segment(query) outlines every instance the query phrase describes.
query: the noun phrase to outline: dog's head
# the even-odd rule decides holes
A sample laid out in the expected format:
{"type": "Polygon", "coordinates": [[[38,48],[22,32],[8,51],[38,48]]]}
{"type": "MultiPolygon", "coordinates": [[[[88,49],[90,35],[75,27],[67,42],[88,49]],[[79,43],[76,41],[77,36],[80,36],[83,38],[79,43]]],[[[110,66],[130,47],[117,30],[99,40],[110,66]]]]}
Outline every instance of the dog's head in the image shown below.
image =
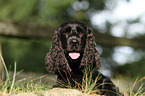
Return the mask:
{"type": "Polygon", "coordinates": [[[68,60],[72,62],[75,62],[79,60],[82,62],[79,64],[79,68],[81,69],[85,69],[83,68],[87,66],[92,66],[98,69],[99,69],[100,65],[100,58],[96,47],[95,38],[94,38],[92,30],[88,26],[81,22],[77,21],[68,21],[59,26],[59,27],[55,32],[55,34],[52,41],[52,45],[51,48],[46,57],[46,68],[48,72],[56,73],[63,70],[68,71],[68,72],[72,71],[68,63],[68,60]]]}
{"type": "Polygon", "coordinates": [[[63,26],[61,26],[62,30],[61,28],[60,35],[62,47],[64,49],[65,55],[66,56],[68,60],[73,59],[70,61],[77,61],[79,58],[80,60],[84,52],[84,49],[86,45],[86,41],[87,31],[86,27],[82,26],[79,24],[73,22],[71,23],[68,22],[68,23],[63,24],[63,26]]]}

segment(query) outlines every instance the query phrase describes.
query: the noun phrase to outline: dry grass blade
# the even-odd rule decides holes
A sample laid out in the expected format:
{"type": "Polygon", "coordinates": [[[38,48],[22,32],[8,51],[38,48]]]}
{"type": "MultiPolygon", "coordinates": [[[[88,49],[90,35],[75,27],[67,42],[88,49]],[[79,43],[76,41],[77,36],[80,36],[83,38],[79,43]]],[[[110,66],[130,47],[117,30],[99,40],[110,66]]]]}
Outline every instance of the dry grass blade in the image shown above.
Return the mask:
{"type": "Polygon", "coordinates": [[[8,80],[9,78],[9,74],[5,63],[1,52],[1,43],[0,46],[0,58],[5,69],[8,80]]]}
{"type": "Polygon", "coordinates": [[[125,93],[130,89],[140,82],[145,79],[145,77],[144,77],[140,79],[128,88],[125,92],[125,93]]]}
{"type": "Polygon", "coordinates": [[[13,78],[11,86],[9,93],[13,92],[12,91],[12,89],[14,85],[16,73],[16,63],[15,61],[14,71],[13,78]]]}

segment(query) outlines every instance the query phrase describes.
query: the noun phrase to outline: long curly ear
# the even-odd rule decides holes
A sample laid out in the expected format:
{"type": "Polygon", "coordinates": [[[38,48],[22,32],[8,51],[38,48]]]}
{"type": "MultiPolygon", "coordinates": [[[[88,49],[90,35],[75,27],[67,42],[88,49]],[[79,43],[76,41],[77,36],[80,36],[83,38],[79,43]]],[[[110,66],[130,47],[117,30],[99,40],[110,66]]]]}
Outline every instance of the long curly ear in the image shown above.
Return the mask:
{"type": "Polygon", "coordinates": [[[59,27],[55,32],[52,40],[52,44],[50,49],[46,56],[45,61],[45,66],[48,72],[57,74],[57,73],[62,71],[65,70],[69,72],[71,71],[71,68],[70,68],[68,63],[65,57],[64,51],[62,47],[61,41],[59,35],[60,37],[60,33],[61,27],[59,27]]]}
{"type": "Polygon", "coordinates": [[[86,44],[83,56],[80,66],[81,69],[84,69],[84,67],[88,66],[99,69],[101,65],[100,62],[100,58],[99,53],[96,47],[95,36],[94,38],[93,32],[91,28],[87,27],[87,33],[86,44]]]}

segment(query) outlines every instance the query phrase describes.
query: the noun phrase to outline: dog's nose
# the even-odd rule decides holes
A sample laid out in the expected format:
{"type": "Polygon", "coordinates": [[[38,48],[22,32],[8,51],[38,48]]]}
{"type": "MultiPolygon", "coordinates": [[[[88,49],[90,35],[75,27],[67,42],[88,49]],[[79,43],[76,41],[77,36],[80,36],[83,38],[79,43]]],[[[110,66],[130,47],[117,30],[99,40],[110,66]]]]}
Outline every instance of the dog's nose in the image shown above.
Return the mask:
{"type": "Polygon", "coordinates": [[[76,39],[72,39],[71,41],[70,39],[70,44],[73,45],[77,45],[78,44],[78,40],[76,39]]]}

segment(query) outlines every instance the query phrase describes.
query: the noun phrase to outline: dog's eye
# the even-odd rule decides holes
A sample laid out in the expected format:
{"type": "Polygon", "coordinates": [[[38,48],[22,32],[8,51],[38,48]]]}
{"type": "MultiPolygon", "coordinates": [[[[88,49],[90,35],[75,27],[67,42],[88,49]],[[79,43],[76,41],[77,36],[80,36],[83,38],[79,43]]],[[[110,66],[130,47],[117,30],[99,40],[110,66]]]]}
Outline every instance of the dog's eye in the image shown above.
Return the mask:
{"type": "Polygon", "coordinates": [[[69,34],[71,31],[71,27],[67,27],[64,31],[65,34],[69,34]]]}
{"type": "Polygon", "coordinates": [[[84,33],[82,31],[78,31],[78,35],[79,33],[80,35],[84,33]]]}
{"type": "Polygon", "coordinates": [[[83,29],[79,27],[77,27],[77,33],[79,34],[83,34],[83,29]]]}

